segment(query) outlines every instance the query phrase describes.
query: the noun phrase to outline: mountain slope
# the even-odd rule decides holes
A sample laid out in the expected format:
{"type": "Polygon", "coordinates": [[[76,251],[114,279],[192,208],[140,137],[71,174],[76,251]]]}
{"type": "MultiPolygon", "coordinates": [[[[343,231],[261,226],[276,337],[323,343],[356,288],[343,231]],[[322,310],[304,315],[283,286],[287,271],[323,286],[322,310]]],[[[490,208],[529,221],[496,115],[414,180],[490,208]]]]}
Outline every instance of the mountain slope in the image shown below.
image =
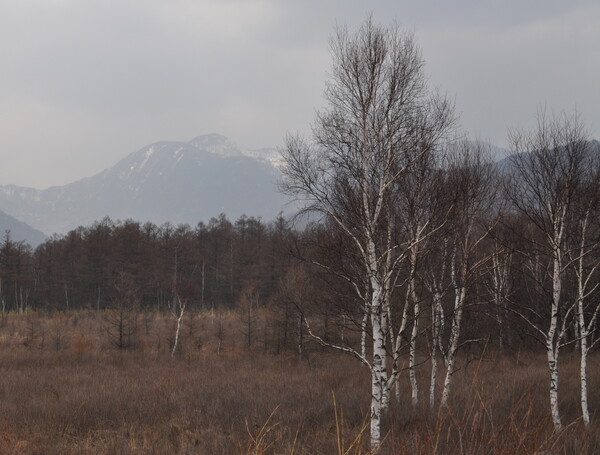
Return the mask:
{"type": "Polygon", "coordinates": [[[23,241],[34,247],[44,242],[45,236],[43,233],[18,220],[4,212],[0,210],[0,233],[3,237],[5,232],[10,231],[10,238],[14,241],[18,242],[23,241]]]}
{"type": "Polygon", "coordinates": [[[280,174],[268,159],[259,159],[247,156],[231,141],[220,135],[198,136],[190,142],[161,142],[150,145],[126,157],[114,166],[95,175],[66,185],[39,190],[11,185],[0,186],[0,208],[45,233],[65,232],[80,225],[87,225],[107,215],[115,219],[131,218],[142,221],[184,223],[194,224],[225,212],[232,220],[244,214],[272,219],[283,209],[286,202],[275,186],[280,174]]]}
{"type": "MultiPolygon", "coordinates": [[[[496,163],[497,168],[502,172],[508,172],[506,173],[514,172],[515,162],[514,164],[515,155],[513,154],[506,153],[504,158],[498,160],[496,163]]],[[[600,141],[593,139],[589,141],[590,150],[592,153],[592,157],[595,157],[596,160],[600,160],[600,141]]]]}

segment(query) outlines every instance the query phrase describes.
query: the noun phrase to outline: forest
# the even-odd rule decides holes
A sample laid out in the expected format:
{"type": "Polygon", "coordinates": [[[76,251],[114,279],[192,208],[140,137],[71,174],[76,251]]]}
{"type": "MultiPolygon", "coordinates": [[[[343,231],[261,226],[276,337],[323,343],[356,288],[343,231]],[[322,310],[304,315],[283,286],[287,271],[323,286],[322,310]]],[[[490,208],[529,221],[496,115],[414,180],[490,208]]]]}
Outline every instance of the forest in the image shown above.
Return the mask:
{"type": "Polygon", "coordinates": [[[281,190],[303,204],[296,218],[265,221],[249,216],[230,221],[225,214],[193,226],[105,220],[50,238],[34,250],[5,234],[0,247],[1,360],[4,373],[2,419],[7,422],[1,443],[13,453],[368,453],[421,454],[598,453],[600,444],[596,409],[599,403],[598,326],[600,271],[600,146],[587,135],[580,116],[540,111],[533,131],[510,131],[511,154],[498,160],[486,144],[457,135],[453,102],[427,87],[421,55],[412,35],[366,21],[356,33],[340,28],[332,41],[333,69],[324,94],[329,108],[316,116],[312,139],[289,135],[282,153],[285,162],[281,190]],[[22,409],[13,396],[32,396],[22,409]]]}

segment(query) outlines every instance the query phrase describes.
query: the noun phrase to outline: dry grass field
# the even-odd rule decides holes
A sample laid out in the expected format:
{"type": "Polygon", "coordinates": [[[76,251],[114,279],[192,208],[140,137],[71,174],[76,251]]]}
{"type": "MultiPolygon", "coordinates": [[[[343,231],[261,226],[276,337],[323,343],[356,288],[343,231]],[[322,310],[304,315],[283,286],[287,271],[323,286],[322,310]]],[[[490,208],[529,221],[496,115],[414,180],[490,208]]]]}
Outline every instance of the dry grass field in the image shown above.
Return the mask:
{"type": "MultiPolygon", "coordinates": [[[[0,454],[113,454],[368,454],[368,372],[353,359],[312,346],[301,361],[292,350],[275,354],[258,342],[250,348],[244,341],[239,319],[234,313],[187,315],[182,331],[181,349],[172,359],[170,351],[174,322],[172,316],[138,315],[135,341],[127,350],[118,350],[110,343],[106,314],[79,312],[66,315],[9,315],[2,318],[0,330],[0,454]]],[[[383,453],[398,454],[600,454],[600,425],[597,413],[593,417],[591,429],[585,431],[578,417],[577,355],[570,349],[564,351],[561,384],[561,407],[567,427],[561,434],[553,434],[547,403],[547,375],[543,356],[516,352],[511,358],[487,351],[469,362],[462,360],[451,405],[442,411],[429,411],[427,403],[416,409],[411,408],[408,381],[401,383],[401,403],[393,403],[387,421],[383,453]]],[[[600,357],[596,354],[590,358],[590,399],[592,414],[600,404],[600,357]]],[[[426,398],[428,366],[425,361],[421,367],[421,395],[426,398]]]]}

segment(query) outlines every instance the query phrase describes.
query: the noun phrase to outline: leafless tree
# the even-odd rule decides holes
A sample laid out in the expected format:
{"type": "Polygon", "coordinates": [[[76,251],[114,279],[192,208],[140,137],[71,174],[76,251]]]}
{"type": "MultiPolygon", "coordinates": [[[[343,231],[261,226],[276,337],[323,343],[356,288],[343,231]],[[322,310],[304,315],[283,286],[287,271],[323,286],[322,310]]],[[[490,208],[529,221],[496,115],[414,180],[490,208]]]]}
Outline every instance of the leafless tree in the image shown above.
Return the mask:
{"type": "MultiPolygon", "coordinates": [[[[417,340],[421,333],[419,324],[423,297],[419,291],[419,275],[420,264],[430,248],[431,237],[442,228],[447,220],[450,209],[447,198],[440,197],[444,187],[444,174],[442,170],[442,152],[426,147],[412,162],[405,176],[397,183],[397,207],[403,218],[398,227],[400,238],[407,244],[406,259],[406,289],[404,305],[398,331],[395,337],[395,350],[400,351],[403,339],[408,339],[409,351],[409,363],[408,368],[411,387],[412,402],[415,407],[418,403],[418,385],[416,377],[417,351],[417,340]],[[412,322],[409,337],[405,332],[412,322]],[[412,320],[408,321],[411,314],[412,320]]],[[[396,388],[398,401],[400,388],[397,383],[396,388]]]]}
{"type": "Polygon", "coordinates": [[[392,328],[389,307],[398,276],[399,267],[411,245],[399,241],[394,235],[395,227],[402,219],[397,209],[395,187],[408,173],[413,162],[427,150],[434,149],[454,121],[453,106],[447,99],[433,94],[427,89],[422,57],[412,35],[401,33],[397,27],[386,28],[374,24],[369,18],[355,34],[339,28],[331,43],[333,69],[325,90],[328,109],[318,114],[313,129],[314,141],[310,143],[299,137],[289,137],[283,155],[286,164],[282,189],[305,203],[305,210],[319,214],[337,227],[349,241],[359,261],[359,267],[341,270],[323,264],[319,266],[337,275],[350,285],[360,306],[360,314],[368,315],[372,340],[372,356],[348,346],[330,343],[309,331],[319,342],[352,354],[371,370],[371,406],[370,439],[373,448],[381,444],[381,421],[389,405],[390,391],[397,377],[398,352],[393,345],[392,328]],[[388,352],[392,355],[391,370],[388,360],[388,352]]]}
{"type": "Polygon", "coordinates": [[[511,132],[512,150],[510,175],[506,193],[514,209],[524,215],[534,228],[533,234],[529,238],[529,247],[525,254],[539,262],[540,257],[547,258],[549,265],[546,273],[542,273],[539,278],[543,301],[540,314],[532,309],[521,308],[518,312],[538,336],[540,341],[545,345],[550,376],[549,398],[553,423],[557,432],[562,426],[558,403],[559,379],[558,361],[560,349],[565,343],[565,335],[577,306],[565,298],[563,290],[566,271],[573,264],[569,259],[569,241],[574,234],[571,228],[575,211],[576,198],[583,196],[580,191],[582,179],[590,153],[590,143],[587,138],[582,123],[577,116],[557,115],[547,116],[542,111],[538,116],[537,129],[531,132],[511,132]]]}
{"type": "Polygon", "coordinates": [[[447,357],[443,343],[443,337],[445,326],[445,313],[443,305],[443,300],[450,287],[448,280],[449,256],[449,245],[447,232],[441,232],[433,240],[437,242],[430,250],[426,258],[427,262],[422,273],[422,279],[424,285],[431,296],[431,317],[430,330],[431,336],[430,349],[431,371],[430,376],[429,403],[430,409],[434,408],[436,401],[436,393],[439,358],[441,355],[445,361],[447,357]]]}
{"type": "Polygon", "coordinates": [[[487,274],[487,278],[484,282],[485,286],[491,297],[494,309],[498,332],[499,345],[501,349],[505,348],[508,341],[505,328],[508,323],[508,304],[511,292],[511,264],[513,256],[513,252],[510,247],[505,245],[501,240],[496,238],[494,241],[493,249],[491,253],[491,264],[487,274]]]}
{"type": "Polygon", "coordinates": [[[185,312],[187,303],[187,299],[183,299],[177,294],[175,294],[174,300],[171,306],[171,311],[176,320],[176,326],[175,335],[172,348],[171,357],[174,357],[177,351],[178,345],[181,326],[182,322],[185,312]]]}
{"type": "Polygon", "coordinates": [[[596,292],[600,284],[598,273],[600,268],[600,259],[598,255],[600,248],[600,164],[598,154],[600,150],[593,150],[591,146],[586,154],[585,161],[580,178],[580,185],[574,208],[573,226],[570,228],[569,245],[567,249],[567,258],[572,267],[575,278],[576,319],[575,324],[576,342],[580,350],[580,400],[583,422],[587,427],[590,422],[590,416],[588,402],[587,359],[590,350],[597,341],[592,338],[597,326],[596,322],[600,308],[596,292]]]}
{"type": "Polygon", "coordinates": [[[239,304],[241,321],[243,325],[243,334],[246,338],[248,347],[252,346],[256,338],[258,310],[260,295],[259,291],[255,283],[250,283],[242,291],[239,304]]]}
{"type": "Polygon", "coordinates": [[[489,152],[481,142],[461,141],[453,146],[449,156],[449,162],[446,170],[448,174],[447,190],[451,196],[452,214],[449,221],[453,233],[450,237],[453,246],[448,257],[451,288],[454,293],[454,304],[451,315],[449,339],[445,351],[445,361],[447,368],[441,400],[442,407],[448,403],[456,365],[456,354],[461,345],[472,340],[461,340],[463,314],[469,293],[480,274],[483,266],[489,259],[489,255],[482,247],[482,242],[487,238],[491,228],[495,224],[494,207],[495,169],[492,164],[489,152]]]}
{"type": "Polygon", "coordinates": [[[137,324],[139,309],[139,292],[131,276],[121,272],[115,283],[115,288],[116,294],[113,299],[111,307],[106,313],[104,317],[106,325],[106,330],[110,341],[113,346],[120,350],[131,348],[135,344],[137,332],[137,324]]]}

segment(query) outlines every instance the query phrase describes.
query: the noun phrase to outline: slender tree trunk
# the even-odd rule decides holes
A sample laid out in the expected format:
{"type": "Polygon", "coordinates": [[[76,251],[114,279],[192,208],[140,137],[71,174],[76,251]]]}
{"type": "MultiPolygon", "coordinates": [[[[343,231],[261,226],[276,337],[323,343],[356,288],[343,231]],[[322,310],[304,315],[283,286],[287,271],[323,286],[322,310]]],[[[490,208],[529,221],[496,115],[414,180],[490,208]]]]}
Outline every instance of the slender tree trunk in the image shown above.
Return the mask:
{"type": "MultiPolygon", "coordinates": [[[[417,252],[416,247],[413,247],[410,252],[410,275],[408,285],[408,298],[406,304],[410,302],[413,309],[413,323],[409,345],[409,377],[411,385],[411,397],[413,406],[418,406],[418,386],[415,369],[416,363],[416,348],[419,324],[420,303],[419,304],[416,292],[416,278],[415,280],[417,261],[417,252]]],[[[419,237],[417,234],[415,241],[419,242],[419,237]]],[[[420,226],[417,226],[417,233],[420,228],[420,226]]]]}
{"type": "Polygon", "coordinates": [[[300,361],[302,360],[303,352],[303,323],[302,316],[303,315],[299,314],[298,319],[298,360],[300,361]]]}
{"type": "Polygon", "coordinates": [[[100,294],[101,294],[100,290],[100,286],[98,283],[97,288],[97,297],[96,306],[97,312],[99,312],[100,306],[100,294]]]}
{"type": "Polygon", "coordinates": [[[64,287],[65,300],[66,306],[66,310],[68,313],[69,309],[69,305],[68,290],[67,284],[65,282],[64,287]]]}
{"type": "MultiPolygon", "coordinates": [[[[580,396],[582,415],[585,427],[587,427],[590,422],[590,418],[588,406],[587,366],[588,344],[588,339],[589,335],[585,319],[584,310],[582,278],[580,273],[579,278],[578,319],[577,324],[580,337],[579,341],[580,357],[580,396]]],[[[580,272],[582,271],[580,267],[580,272]]]]}
{"type": "Polygon", "coordinates": [[[385,339],[385,334],[382,329],[379,318],[374,310],[371,318],[373,330],[373,350],[371,400],[370,442],[371,448],[376,450],[381,445],[381,426],[386,403],[385,392],[387,379],[385,339]]]}
{"type": "Polygon", "coordinates": [[[440,330],[440,321],[441,315],[440,311],[441,307],[441,294],[438,292],[434,292],[432,310],[432,339],[431,362],[430,392],[429,395],[430,408],[433,409],[435,405],[437,376],[438,358],[438,349],[441,345],[440,338],[441,335],[440,330]]]}
{"type": "Polygon", "coordinates": [[[389,403],[389,393],[387,375],[386,326],[387,308],[384,308],[385,290],[378,280],[376,251],[374,242],[370,238],[368,242],[369,276],[371,294],[368,309],[371,319],[373,346],[372,376],[370,437],[371,449],[376,451],[381,443],[381,428],[383,415],[389,403]]]}
{"type": "MultiPolygon", "coordinates": [[[[589,327],[586,323],[584,311],[585,288],[584,279],[584,256],[587,228],[588,212],[581,222],[581,239],[577,264],[577,283],[578,287],[577,308],[577,321],[574,325],[578,338],[578,347],[580,350],[580,396],[582,415],[584,426],[589,427],[590,419],[588,404],[587,363],[587,359],[589,348],[588,342],[589,340],[589,327]]],[[[593,270],[587,278],[588,279],[592,276],[593,270]]]]}
{"type": "Polygon", "coordinates": [[[177,322],[175,336],[172,350],[171,355],[173,358],[175,355],[177,350],[179,337],[181,324],[181,320],[182,314],[178,317],[177,322]]]}
{"type": "Polygon", "coordinates": [[[181,323],[184,315],[186,303],[178,299],[179,309],[179,313],[177,317],[177,322],[175,335],[173,347],[171,354],[172,357],[174,357],[176,353],[178,345],[179,335],[180,335],[181,323]]]}
{"type": "Polygon", "coordinates": [[[491,290],[494,297],[495,310],[495,314],[498,330],[499,339],[498,340],[500,349],[504,349],[509,342],[506,324],[508,310],[506,304],[509,292],[509,279],[511,255],[503,250],[502,248],[496,245],[494,252],[491,257],[493,266],[492,273],[492,286],[491,290]]]}
{"type": "Polygon", "coordinates": [[[581,341],[581,348],[580,367],[580,381],[581,403],[582,414],[584,423],[586,427],[590,424],[590,418],[588,406],[588,398],[587,375],[587,356],[588,350],[587,337],[587,333],[582,336],[581,341]]]}
{"type": "Polygon", "coordinates": [[[2,284],[3,284],[1,277],[0,280],[0,297],[2,309],[2,314],[4,315],[6,312],[6,301],[4,295],[2,284]]]}
{"type": "Polygon", "coordinates": [[[558,404],[558,388],[559,384],[558,363],[558,357],[560,342],[559,336],[557,336],[558,324],[558,317],[561,288],[561,263],[560,258],[556,257],[553,261],[553,296],[550,321],[550,325],[547,333],[546,342],[548,364],[550,372],[550,384],[549,393],[551,412],[554,427],[557,432],[561,430],[562,426],[558,404]]]}
{"type": "Polygon", "coordinates": [[[548,348],[547,356],[548,358],[548,363],[550,371],[550,386],[549,393],[551,412],[554,427],[557,432],[561,430],[562,426],[558,404],[558,387],[559,383],[558,364],[558,352],[556,352],[552,349],[548,348]]]}
{"type": "MultiPolygon", "coordinates": [[[[402,339],[406,330],[408,315],[408,300],[404,307],[402,314],[401,320],[400,327],[397,333],[395,342],[394,347],[395,352],[399,354],[402,346],[402,339]]],[[[399,377],[400,373],[400,369],[395,365],[397,372],[398,377],[396,378],[395,388],[396,399],[399,403],[401,398],[400,395],[400,382],[399,377]]]]}
{"type": "Polygon", "coordinates": [[[434,409],[435,405],[436,384],[437,378],[437,366],[438,362],[437,355],[437,347],[434,341],[432,345],[431,369],[430,384],[429,397],[429,401],[430,409],[434,409]]]}
{"type": "Polygon", "coordinates": [[[446,406],[449,399],[452,382],[452,377],[454,372],[459,339],[463,307],[466,290],[464,286],[460,286],[456,289],[454,315],[452,320],[452,324],[447,356],[447,368],[441,400],[441,405],[446,406]]]}
{"type": "Polygon", "coordinates": [[[411,384],[411,390],[412,406],[418,406],[418,385],[415,368],[416,364],[416,349],[420,306],[419,302],[415,302],[414,307],[414,321],[412,329],[409,350],[409,376],[411,384]]]}
{"type": "Polygon", "coordinates": [[[202,268],[201,285],[201,306],[202,310],[204,310],[205,292],[205,263],[203,260],[202,264],[202,268]]]}

